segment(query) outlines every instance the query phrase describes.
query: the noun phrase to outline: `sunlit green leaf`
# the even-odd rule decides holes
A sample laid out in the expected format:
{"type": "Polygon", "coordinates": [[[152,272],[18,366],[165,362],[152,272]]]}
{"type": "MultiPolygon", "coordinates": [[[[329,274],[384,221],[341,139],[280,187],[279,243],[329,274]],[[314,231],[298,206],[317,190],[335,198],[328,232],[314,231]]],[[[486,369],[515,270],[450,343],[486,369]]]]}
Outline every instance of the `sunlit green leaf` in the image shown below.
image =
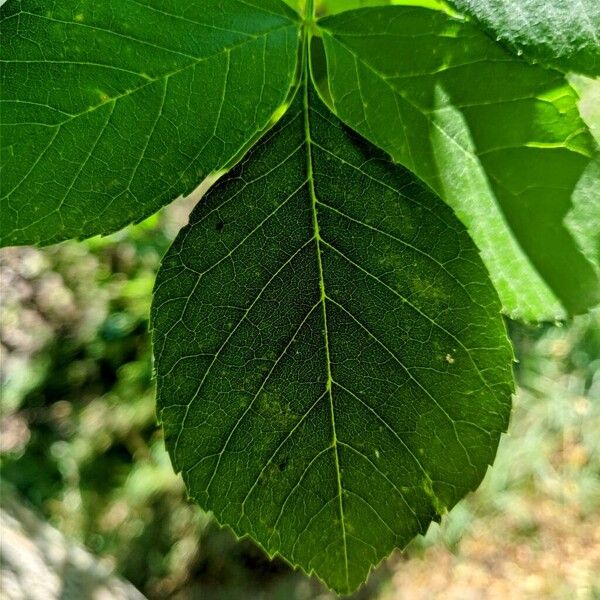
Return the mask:
{"type": "Polygon", "coordinates": [[[559,72],[531,65],[508,52],[470,24],[459,21],[442,12],[418,8],[384,7],[343,13],[320,21],[329,79],[321,88],[325,98],[344,121],[420,176],[452,206],[475,238],[508,314],[531,320],[550,319],[585,311],[600,300],[598,270],[582,247],[597,246],[600,229],[600,205],[590,196],[587,207],[591,219],[585,232],[581,229],[575,234],[563,222],[573,203],[573,195],[584,172],[589,176],[596,145],[577,110],[577,97],[559,72]],[[580,236],[590,234],[594,238],[583,242],[580,236]]]}
{"type": "Polygon", "coordinates": [[[507,425],[512,387],[511,353],[500,313],[500,304],[471,238],[449,208],[411,174],[345,128],[305,86],[279,125],[198,206],[165,258],[157,280],[152,313],[160,414],[173,464],[182,473],[190,495],[236,533],[253,537],[270,555],[278,554],[345,594],[364,581],[370,569],[396,547],[402,547],[479,484],[495,454],[499,437],[507,425]]]}
{"type": "MultiPolygon", "coordinates": [[[[314,0],[315,11],[317,15],[333,14],[364,7],[391,5],[419,6],[441,10],[451,10],[449,6],[442,0],[314,0]]],[[[285,2],[301,14],[304,14],[305,8],[306,0],[285,0],[285,2]]]]}
{"type": "Polygon", "coordinates": [[[2,132],[1,230],[2,244],[49,243],[71,238],[111,232],[148,215],[176,197],[190,192],[211,172],[225,168],[268,126],[289,94],[296,70],[299,29],[296,15],[279,0],[197,0],[190,2],[169,2],[162,0],[82,0],[75,2],[40,0],[11,0],[0,8],[2,43],[0,51],[1,69],[2,132]]]}
{"type": "Polygon", "coordinates": [[[366,7],[392,5],[417,6],[441,10],[445,10],[446,6],[442,0],[324,0],[316,3],[319,8],[319,13],[332,14],[366,7]]]}

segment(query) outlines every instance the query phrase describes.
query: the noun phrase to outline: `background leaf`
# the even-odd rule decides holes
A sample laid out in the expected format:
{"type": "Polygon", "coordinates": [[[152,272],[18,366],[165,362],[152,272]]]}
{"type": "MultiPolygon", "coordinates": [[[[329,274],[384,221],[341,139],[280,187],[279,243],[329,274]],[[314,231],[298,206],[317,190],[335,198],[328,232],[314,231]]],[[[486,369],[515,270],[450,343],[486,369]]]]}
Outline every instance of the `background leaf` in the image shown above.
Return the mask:
{"type": "MultiPolygon", "coordinates": [[[[325,98],[344,121],[424,179],[456,210],[478,245],[508,314],[528,320],[553,319],[585,311],[600,300],[598,269],[581,250],[581,229],[576,238],[563,221],[573,204],[572,196],[583,174],[592,161],[597,146],[578,113],[576,95],[560,73],[529,64],[513,56],[474,27],[440,12],[421,8],[385,7],[346,12],[320,21],[329,79],[320,87],[325,98]]],[[[591,197],[589,211],[594,220],[587,229],[594,238],[583,245],[597,247],[600,224],[600,209],[591,197]]]]}
{"type": "Polygon", "coordinates": [[[565,71],[573,71],[593,75],[600,75],[600,3],[596,0],[448,0],[457,10],[472,17],[493,36],[505,43],[515,51],[565,71]]]}
{"type": "MultiPolygon", "coordinates": [[[[582,249],[590,261],[600,264],[600,153],[597,153],[582,175],[574,191],[572,207],[565,219],[569,228],[578,241],[582,249]]],[[[578,75],[571,75],[569,79],[580,97],[579,106],[580,112],[596,141],[600,143],[600,79],[593,79],[578,75]]]]}
{"type": "Polygon", "coordinates": [[[197,207],[165,258],[156,283],[152,314],[160,415],[174,467],[181,471],[191,496],[239,535],[251,535],[270,555],[277,553],[344,594],[354,589],[392,548],[402,546],[478,485],[494,457],[500,433],[507,427],[512,386],[511,355],[496,294],[470,237],[448,207],[404,168],[394,166],[378,151],[341,125],[312,93],[300,94],[278,126],[197,207]]]}
{"type": "Polygon", "coordinates": [[[156,0],[125,0],[64,2],[40,0],[11,0],[1,7],[2,146],[1,233],[2,244],[48,243],[111,232],[149,215],[179,195],[190,193],[209,173],[227,167],[268,126],[287,97],[296,71],[299,26],[296,15],[279,0],[207,0],[179,3],[156,0]]]}

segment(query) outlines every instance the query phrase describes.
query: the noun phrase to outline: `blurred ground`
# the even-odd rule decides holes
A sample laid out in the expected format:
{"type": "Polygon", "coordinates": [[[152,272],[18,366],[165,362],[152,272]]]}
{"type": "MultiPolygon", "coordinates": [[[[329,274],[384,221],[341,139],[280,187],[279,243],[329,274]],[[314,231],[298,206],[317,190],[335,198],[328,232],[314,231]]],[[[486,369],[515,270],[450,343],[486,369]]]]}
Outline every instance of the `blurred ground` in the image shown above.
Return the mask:
{"type": "MultiPolygon", "coordinates": [[[[147,322],[153,281],[161,256],[186,217],[189,204],[179,202],[142,224],[108,238],[64,244],[44,250],[6,249],[0,252],[1,321],[0,326],[2,403],[0,455],[3,483],[69,538],[83,543],[99,557],[103,568],[116,570],[151,599],[209,600],[262,599],[333,599],[319,584],[290,571],[283,562],[269,562],[250,541],[237,542],[198,508],[187,503],[180,480],[173,475],[154,416],[154,393],[147,322]]],[[[355,599],[402,600],[435,599],[600,599],[600,316],[599,312],[562,327],[512,328],[517,350],[519,390],[509,435],[503,438],[496,463],[480,488],[423,538],[382,565],[355,599]]]]}
{"type": "Polygon", "coordinates": [[[3,598],[10,600],[46,600],[57,598],[64,600],[86,599],[91,600],[144,600],[144,596],[131,585],[116,577],[91,554],[71,540],[67,539],[31,511],[24,507],[17,497],[3,490],[2,505],[0,509],[0,529],[2,533],[0,559],[0,589],[3,598]]]}

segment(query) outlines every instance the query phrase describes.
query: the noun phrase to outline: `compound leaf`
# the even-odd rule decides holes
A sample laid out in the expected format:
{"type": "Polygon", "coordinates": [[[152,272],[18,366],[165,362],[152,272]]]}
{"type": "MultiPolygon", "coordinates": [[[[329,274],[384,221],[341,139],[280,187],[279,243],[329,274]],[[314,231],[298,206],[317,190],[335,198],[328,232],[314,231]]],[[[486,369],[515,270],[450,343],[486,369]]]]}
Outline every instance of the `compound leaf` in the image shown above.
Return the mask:
{"type": "Polygon", "coordinates": [[[227,167],[271,122],[291,90],[296,69],[300,29],[297,15],[279,0],[195,0],[191,2],[170,2],[163,0],[81,0],[74,2],[39,0],[11,0],[0,8],[1,35],[2,173],[0,206],[2,213],[1,238],[3,244],[52,243],[68,238],[108,233],[147,216],[176,197],[190,192],[210,173],[227,167]]]}
{"type": "Polygon", "coordinates": [[[476,22],[491,34],[518,53],[565,71],[573,71],[592,75],[600,75],[600,2],[596,0],[448,0],[457,10],[474,18],[476,22]]]}
{"type": "Polygon", "coordinates": [[[508,424],[512,386],[510,349],[500,311],[500,303],[469,234],[447,206],[407,170],[396,165],[338,121],[305,85],[280,123],[203,199],[167,254],[157,278],[152,314],[159,412],[174,467],[183,473],[189,494],[237,534],[252,536],[263,548],[316,575],[341,594],[351,592],[394,547],[401,547],[479,484],[495,454],[499,437],[508,424]]]}
{"type": "Polygon", "coordinates": [[[508,314],[528,320],[554,319],[586,311],[600,300],[598,268],[581,249],[581,237],[586,231],[595,238],[583,244],[597,248],[600,235],[600,207],[596,199],[590,197],[588,210],[596,222],[574,234],[565,223],[581,176],[592,177],[597,171],[589,170],[597,146],[578,113],[577,96],[561,73],[529,64],[511,54],[474,27],[439,11],[393,6],[352,11],[320,20],[321,38],[313,41],[324,45],[329,78],[321,88],[324,97],[342,120],[419,175],[455,209],[477,243],[508,314]]]}

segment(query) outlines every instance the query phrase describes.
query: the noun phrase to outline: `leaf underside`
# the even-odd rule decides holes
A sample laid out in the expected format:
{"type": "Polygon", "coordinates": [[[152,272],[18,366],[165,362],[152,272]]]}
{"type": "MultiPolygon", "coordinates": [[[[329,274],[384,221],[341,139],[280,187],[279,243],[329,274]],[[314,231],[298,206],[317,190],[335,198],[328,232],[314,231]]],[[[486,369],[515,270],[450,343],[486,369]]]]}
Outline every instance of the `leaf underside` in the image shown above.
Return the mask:
{"type": "Polygon", "coordinates": [[[281,122],[200,204],[166,256],[157,278],[152,314],[160,418],[175,469],[182,472],[189,494],[238,535],[250,535],[271,555],[278,554],[342,594],[354,590],[392,549],[404,545],[479,483],[494,457],[500,433],[507,428],[512,387],[511,352],[500,313],[500,304],[470,237],[448,207],[405,169],[391,164],[383,155],[340,124],[305,84],[281,122]]]}
{"type": "MultiPolygon", "coordinates": [[[[455,19],[442,12],[420,8],[386,7],[347,12],[319,21],[328,69],[328,81],[321,87],[325,99],[341,119],[421,177],[452,206],[478,244],[507,313],[528,320],[554,319],[586,311],[600,301],[599,268],[582,249],[580,231],[573,233],[565,219],[574,206],[573,195],[586,170],[588,179],[596,172],[591,165],[598,148],[578,113],[577,96],[561,73],[530,64],[507,52],[470,24],[455,19]]],[[[600,205],[597,194],[588,198],[589,213],[594,215],[584,247],[600,245],[600,205]]]]}
{"type": "Polygon", "coordinates": [[[512,49],[523,53],[534,60],[538,60],[565,71],[574,71],[593,76],[600,76],[600,3],[595,0],[447,0],[459,11],[471,16],[496,39],[509,45],[512,49]]]}
{"type": "Polygon", "coordinates": [[[47,244],[74,237],[80,238],[109,233],[147,216],[175,198],[189,193],[211,172],[225,168],[267,127],[291,90],[296,69],[300,27],[295,14],[278,0],[204,0],[200,2],[166,2],[162,0],[81,0],[77,2],[38,0],[13,0],[0,7],[2,42],[0,52],[2,125],[1,130],[2,174],[0,194],[2,244],[47,244]]]}

